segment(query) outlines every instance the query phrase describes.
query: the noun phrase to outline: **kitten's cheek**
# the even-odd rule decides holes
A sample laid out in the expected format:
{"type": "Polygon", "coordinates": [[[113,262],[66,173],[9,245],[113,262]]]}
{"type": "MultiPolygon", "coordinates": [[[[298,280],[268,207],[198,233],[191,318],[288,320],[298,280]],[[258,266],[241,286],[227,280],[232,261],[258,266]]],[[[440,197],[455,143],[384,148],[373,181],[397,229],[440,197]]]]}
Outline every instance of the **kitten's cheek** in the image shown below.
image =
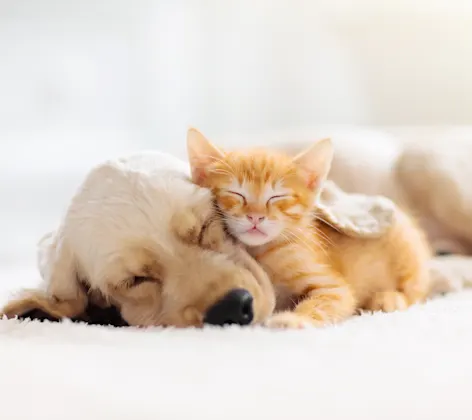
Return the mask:
{"type": "Polygon", "coordinates": [[[245,230],[243,225],[242,227],[242,223],[235,222],[231,220],[227,220],[226,222],[227,226],[228,227],[230,232],[237,237],[239,235],[247,230],[246,228],[245,230]]]}
{"type": "Polygon", "coordinates": [[[267,231],[268,235],[271,239],[275,239],[276,238],[283,232],[284,228],[284,224],[282,223],[278,223],[276,224],[275,224],[267,231]]]}

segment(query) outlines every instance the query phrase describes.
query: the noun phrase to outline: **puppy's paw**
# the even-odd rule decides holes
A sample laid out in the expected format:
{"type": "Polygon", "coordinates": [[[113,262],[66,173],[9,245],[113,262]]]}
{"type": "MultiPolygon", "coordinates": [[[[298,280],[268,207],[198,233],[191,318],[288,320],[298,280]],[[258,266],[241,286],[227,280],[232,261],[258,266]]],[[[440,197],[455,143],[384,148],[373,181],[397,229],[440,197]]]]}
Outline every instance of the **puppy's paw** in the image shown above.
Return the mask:
{"type": "Polygon", "coordinates": [[[197,243],[202,224],[200,219],[192,210],[186,210],[178,212],[174,214],[171,220],[171,227],[180,238],[185,241],[191,243],[197,243]]]}
{"type": "Polygon", "coordinates": [[[314,325],[314,324],[311,318],[292,312],[281,312],[274,315],[267,320],[265,324],[268,328],[277,329],[303,329],[314,325]]]}
{"type": "Polygon", "coordinates": [[[376,311],[391,312],[405,310],[409,305],[405,295],[403,293],[396,291],[387,291],[383,292],[379,292],[374,295],[368,307],[369,310],[376,311]]]}

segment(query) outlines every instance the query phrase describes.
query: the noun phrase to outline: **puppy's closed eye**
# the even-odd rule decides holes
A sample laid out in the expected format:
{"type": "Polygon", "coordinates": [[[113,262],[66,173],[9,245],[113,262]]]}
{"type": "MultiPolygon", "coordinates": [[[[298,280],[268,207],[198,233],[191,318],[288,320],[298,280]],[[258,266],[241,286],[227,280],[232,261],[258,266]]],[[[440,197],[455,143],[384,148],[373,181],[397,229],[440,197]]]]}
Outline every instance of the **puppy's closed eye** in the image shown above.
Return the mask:
{"type": "Polygon", "coordinates": [[[150,283],[157,284],[161,283],[165,273],[164,272],[163,268],[157,259],[158,256],[154,255],[151,259],[151,256],[148,261],[141,265],[137,264],[133,267],[130,267],[129,275],[119,286],[124,289],[129,289],[137,287],[146,283],[150,283]]]}
{"type": "Polygon", "coordinates": [[[147,282],[151,282],[155,281],[155,279],[150,277],[144,276],[133,276],[129,284],[129,287],[137,286],[138,285],[147,282]]]}
{"type": "Polygon", "coordinates": [[[156,281],[156,279],[152,277],[146,276],[134,276],[132,275],[126,279],[118,285],[115,286],[114,289],[120,289],[124,290],[133,288],[141,285],[145,283],[157,282],[156,281]]]}

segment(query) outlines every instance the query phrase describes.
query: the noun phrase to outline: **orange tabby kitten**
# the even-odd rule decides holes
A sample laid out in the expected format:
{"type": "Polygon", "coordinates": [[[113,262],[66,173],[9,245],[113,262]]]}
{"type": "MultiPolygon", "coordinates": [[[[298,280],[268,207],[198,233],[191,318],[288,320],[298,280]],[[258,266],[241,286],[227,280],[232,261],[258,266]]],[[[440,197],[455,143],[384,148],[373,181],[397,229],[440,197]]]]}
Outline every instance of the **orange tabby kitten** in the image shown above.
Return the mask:
{"type": "Polygon", "coordinates": [[[258,150],[224,152],[215,147],[197,130],[191,129],[188,134],[188,148],[193,180],[199,185],[212,189],[218,207],[230,232],[242,242],[270,275],[278,294],[278,311],[268,322],[268,326],[280,328],[299,328],[309,325],[322,325],[341,321],[354,314],[358,308],[389,311],[399,310],[424,299],[428,293],[429,279],[426,263],[430,256],[428,245],[421,231],[407,215],[399,210],[394,226],[380,239],[363,239],[346,236],[314,217],[316,199],[329,171],[333,155],[333,148],[330,140],[319,141],[306,151],[294,158],[280,153],[258,150]]]}

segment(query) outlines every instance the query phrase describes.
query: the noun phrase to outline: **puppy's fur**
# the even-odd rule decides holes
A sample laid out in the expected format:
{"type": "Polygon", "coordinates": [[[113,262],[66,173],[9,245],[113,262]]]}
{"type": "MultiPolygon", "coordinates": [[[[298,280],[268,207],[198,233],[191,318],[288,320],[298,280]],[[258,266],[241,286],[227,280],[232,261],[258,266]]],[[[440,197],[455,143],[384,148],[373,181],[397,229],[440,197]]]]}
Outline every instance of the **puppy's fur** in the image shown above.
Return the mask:
{"type": "Polygon", "coordinates": [[[74,197],[59,228],[54,232],[48,234],[39,242],[38,263],[44,283],[43,290],[25,291],[22,296],[8,304],[2,312],[8,317],[20,316],[37,310],[54,318],[80,318],[91,304],[100,307],[117,306],[127,324],[138,326],[169,325],[180,327],[202,325],[206,311],[230,290],[236,288],[246,288],[254,297],[254,323],[261,323],[272,313],[275,302],[273,289],[265,273],[245,251],[225,236],[221,222],[214,216],[211,192],[190,182],[188,165],[165,154],[149,152],[103,163],[92,170],[74,197]]]}

